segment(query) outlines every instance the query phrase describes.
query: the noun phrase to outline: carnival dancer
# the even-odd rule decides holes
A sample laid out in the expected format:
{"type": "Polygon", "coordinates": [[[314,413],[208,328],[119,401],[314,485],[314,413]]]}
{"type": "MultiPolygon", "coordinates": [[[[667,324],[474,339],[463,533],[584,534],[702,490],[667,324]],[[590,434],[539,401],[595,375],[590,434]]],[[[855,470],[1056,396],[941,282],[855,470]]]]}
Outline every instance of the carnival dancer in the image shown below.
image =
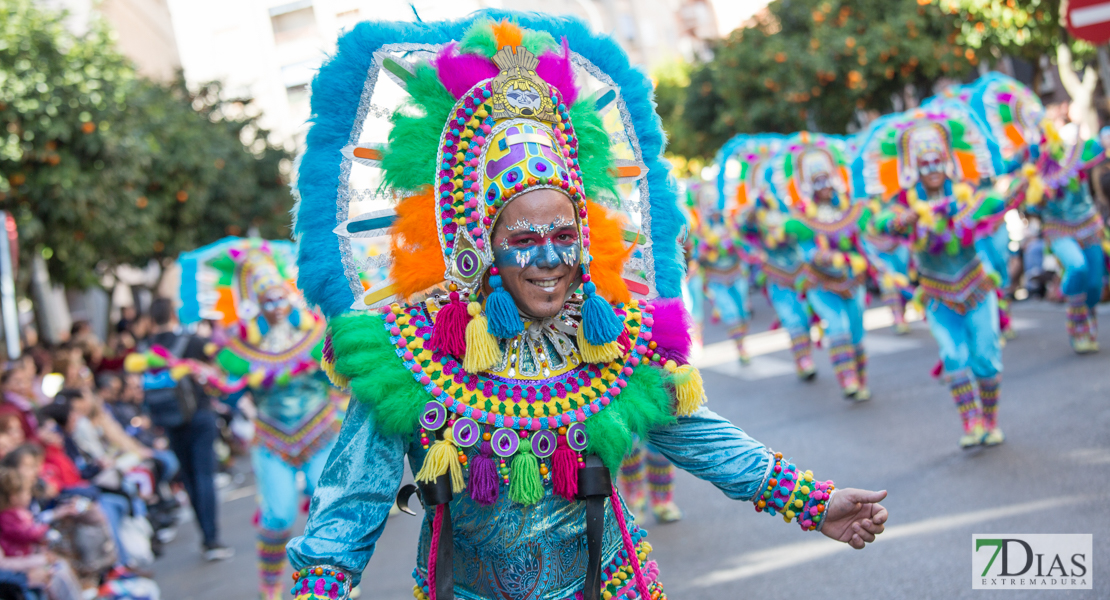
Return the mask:
{"type": "Polygon", "coordinates": [[[619,476],[619,488],[630,510],[635,514],[640,514],[650,502],[651,509],[657,523],[664,524],[682,520],[683,513],[674,501],[675,466],[661,452],[651,445],[635,439],[630,453],[622,460],[619,476]]]}
{"type": "Polygon", "coordinates": [[[300,168],[298,228],[302,289],[330,316],[326,363],[355,393],[338,441],[317,489],[305,535],[290,542],[296,599],[345,598],[368,563],[398,489],[402,505],[417,488],[426,510],[416,563],[414,597],[424,599],[665,598],[644,532],[632,519],[611,480],[636,433],[677,464],[736,498],[862,548],[886,521],[882,492],[836,489],[791,464],[706,408],[697,370],[686,362],[688,318],[680,303],[679,215],[662,154],[663,138],[650,102],[651,85],[610,38],[593,36],[579,20],[485,10],[457,23],[363,23],[338,40],[338,55],[323,66],[314,84],[314,124],[300,168]],[[345,199],[378,186],[363,170],[380,168],[388,188],[402,197],[390,225],[392,269],[387,287],[363,291],[344,263],[344,241],[387,222],[387,213],[353,216],[345,199]],[[388,140],[373,140],[378,111],[357,111],[359,104],[378,101],[374,85],[392,72],[412,97],[394,114],[388,140]],[[612,174],[640,180],[638,202],[625,202],[629,222],[600,201],[619,202],[612,174]],[[401,487],[406,454],[419,486],[401,487]],[[601,121],[604,110],[618,110],[620,118],[601,121]],[[632,250],[645,260],[625,264],[632,250]],[[587,97],[579,83],[601,91],[587,97]]]}
{"type": "Polygon", "coordinates": [[[862,342],[864,335],[863,313],[866,300],[864,282],[872,268],[862,241],[862,232],[873,214],[866,203],[853,203],[847,159],[840,141],[817,134],[802,132],[786,140],[780,153],[771,160],[772,190],[779,199],[792,207],[790,217],[783,225],[785,235],[792,235],[798,240],[808,262],[808,268],[802,271],[806,279],[806,299],[824,323],[831,361],[845,398],[856,401],[870,400],[871,393],[867,385],[867,355],[862,342]]]}
{"type": "Polygon", "coordinates": [[[905,234],[910,240],[919,279],[919,302],[923,303],[930,330],[938,344],[947,380],[963,424],[960,447],[1000,444],[1005,439],[997,421],[1002,367],[996,279],[985,268],[975,246],[975,240],[993,231],[1007,204],[988,190],[975,190],[981,180],[994,174],[1001,163],[996,142],[967,113],[948,106],[944,113],[934,107],[901,113],[872,130],[852,168],[865,183],[867,195],[889,198],[897,195],[908,210],[886,210],[872,223],[877,232],[905,234]],[[971,376],[978,382],[978,401],[971,376]]]}
{"type": "Polygon", "coordinates": [[[1110,238],[1101,216],[1094,203],[1086,180],[1090,169],[1106,159],[1106,152],[1094,139],[1072,145],[1063,141],[1050,121],[1044,119],[1042,126],[1044,134],[1034,166],[1025,173],[1037,180],[1031,187],[1043,190],[1043,197],[1038,199],[1033,193],[1028,194],[1026,205],[1028,211],[1041,217],[1044,240],[1065,271],[1060,287],[1066,299],[1067,331],[1074,351],[1082,355],[1099,351],[1096,306],[1101,299],[1106,275],[1106,259],[1110,249],[1110,238]]]}
{"type": "Polygon", "coordinates": [[[738,134],[729,140],[718,153],[716,159],[718,170],[716,185],[724,210],[730,214],[728,221],[735,229],[737,241],[747,254],[756,257],[760,266],[758,280],[762,285],[782,327],[790,336],[791,348],[798,377],[805,381],[813,380],[816,375],[810,331],[811,316],[804,297],[806,259],[796,240],[785,238],[782,227],[788,210],[770,193],[767,175],[770,158],[780,149],[784,136],[777,134],[738,134]]]}
{"type": "Polygon", "coordinates": [[[750,357],[744,346],[744,339],[750,327],[749,268],[744,259],[744,254],[723,211],[711,189],[699,182],[694,184],[691,190],[695,199],[696,227],[692,232],[694,261],[698,263],[698,272],[704,281],[706,298],[712,305],[714,314],[727,329],[729,337],[735,344],[741,365],[750,364],[750,357]]]}
{"type": "Polygon", "coordinates": [[[306,309],[295,285],[295,253],[292,243],[227,237],[217,243],[184,255],[179,259],[182,269],[182,321],[187,323],[209,318],[217,324],[214,341],[218,347],[213,361],[223,372],[218,385],[233,403],[247,393],[253,401],[255,433],[251,456],[260,505],[258,556],[261,595],[265,600],[280,597],[286,546],[301,504],[297,481],[298,473],[304,476],[306,495],[311,496],[339,431],[343,400],[319,368],[326,327],[323,318],[306,309]]]}

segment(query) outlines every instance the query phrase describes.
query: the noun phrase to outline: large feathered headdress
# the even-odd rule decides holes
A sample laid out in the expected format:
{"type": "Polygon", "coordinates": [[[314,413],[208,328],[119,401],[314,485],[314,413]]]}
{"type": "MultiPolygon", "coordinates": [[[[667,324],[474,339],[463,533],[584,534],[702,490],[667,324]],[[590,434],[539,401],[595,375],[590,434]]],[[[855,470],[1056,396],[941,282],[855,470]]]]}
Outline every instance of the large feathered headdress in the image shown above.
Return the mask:
{"type": "MultiPolygon", "coordinates": [[[[328,315],[375,308],[434,289],[450,289],[455,303],[472,312],[492,263],[490,234],[503,208],[522,193],[539,188],[559,190],[574,202],[583,252],[583,330],[591,344],[613,343],[621,329],[610,304],[654,296],[678,297],[681,275],[676,241],[681,221],[667,167],[660,158],[664,139],[651,103],[651,83],[609,37],[592,35],[579,20],[492,10],[458,22],[418,23],[361,23],[338,41],[338,53],[323,66],[313,86],[313,124],[298,171],[297,233],[300,244],[300,287],[328,315]],[[360,263],[350,242],[380,236],[390,238],[390,253],[360,263]],[[387,267],[391,275],[382,283],[364,290],[360,271],[387,267]]],[[[485,310],[511,300],[493,275],[485,310]]],[[[490,318],[490,333],[503,338],[515,331],[513,324],[490,318]]],[[[515,309],[496,314],[518,319],[515,309]]]]}
{"type": "Polygon", "coordinates": [[[738,134],[729,140],[718,152],[715,161],[718,171],[716,181],[719,208],[726,211],[731,205],[740,208],[748,205],[770,190],[766,175],[766,167],[769,160],[780,148],[785,136],[778,134],[738,134]]]}
{"type": "Polygon", "coordinates": [[[831,136],[808,132],[799,132],[784,140],[779,151],[770,161],[771,190],[779,200],[787,205],[800,207],[813,200],[812,182],[814,175],[824,173],[836,191],[846,202],[852,199],[852,182],[849,172],[849,159],[844,141],[831,136]]]}
{"type": "Polygon", "coordinates": [[[998,144],[982,122],[977,119],[965,103],[951,99],[939,99],[925,107],[885,116],[873,122],[865,134],[858,154],[851,165],[857,195],[861,197],[876,197],[885,200],[916,186],[919,180],[917,156],[929,151],[939,151],[946,160],[946,171],[952,180],[977,184],[1000,173],[1002,165],[998,144]]]}

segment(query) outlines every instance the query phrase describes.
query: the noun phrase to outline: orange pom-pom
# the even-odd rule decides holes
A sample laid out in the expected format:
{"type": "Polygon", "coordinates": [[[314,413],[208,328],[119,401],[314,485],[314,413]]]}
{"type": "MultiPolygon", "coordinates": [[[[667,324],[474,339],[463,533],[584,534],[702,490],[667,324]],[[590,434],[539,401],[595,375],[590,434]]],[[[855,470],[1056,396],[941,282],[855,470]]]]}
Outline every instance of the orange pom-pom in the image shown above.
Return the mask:
{"type": "Polygon", "coordinates": [[[505,19],[500,22],[492,25],[492,29],[496,40],[498,50],[506,46],[517,47],[522,44],[523,32],[519,26],[505,19]]]}

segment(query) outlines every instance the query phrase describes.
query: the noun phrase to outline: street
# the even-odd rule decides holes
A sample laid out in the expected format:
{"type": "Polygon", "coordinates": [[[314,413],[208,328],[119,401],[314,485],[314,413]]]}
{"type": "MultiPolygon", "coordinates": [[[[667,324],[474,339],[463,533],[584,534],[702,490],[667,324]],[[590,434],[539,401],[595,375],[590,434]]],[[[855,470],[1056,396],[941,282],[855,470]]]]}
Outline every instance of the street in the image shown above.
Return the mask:
{"type": "MultiPolygon", "coordinates": [[[[751,504],[731,501],[710,486],[680,471],[675,499],[686,515],[681,522],[660,527],[645,519],[668,598],[707,598],[999,598],[1013,595],[1005,592],[972,592],[972,533],[1094,533],[1093,591],[1022,591],[1022,598],[1110,598],[1110,512],[1104,510],[1110,497],[1110,336],[1102,335],[1103,353],[1078,357],[1068,348],[1062,305],[1032,301],[1014,304],[1013,316],[1018,335],[1004,350],[1005,370],[999,416],[1008,440],[1000,447],[959,450],[959,419],[947,389],[929,375],[937,359],[936,347],[924,323],[916,321],[909,336],[894,336],[886,309],[872,309],[867,315],[872,401],[855,405],[841,399],[825,350],[815,351],[820,376],[812,383],[797,382],[783,331],[751,335],[752,365],[740,367],[721,326],[708,326],[705,352],[696,362],[702,369],[711,408],[822,479],[833,479],[838,486],[888,490],[889,524],[876,543],[861,552],[755,512],[751,504]]],[[[165,600],[254,597],[258,573],[254,561],[253,488],[249,483],[226,493],[221,516],[224,540],[238,551],[234,559],[223,563],[204,564],[193,525],[187,524],[154,567],[165,600]]],[[[363,577],[362,599],[411,599],[413,565],[420,519],[402,515],[392,518],[363,577]]],[[[774,316],[762,296],[756,296],[752,332],[765,332],[774,316]]]]}

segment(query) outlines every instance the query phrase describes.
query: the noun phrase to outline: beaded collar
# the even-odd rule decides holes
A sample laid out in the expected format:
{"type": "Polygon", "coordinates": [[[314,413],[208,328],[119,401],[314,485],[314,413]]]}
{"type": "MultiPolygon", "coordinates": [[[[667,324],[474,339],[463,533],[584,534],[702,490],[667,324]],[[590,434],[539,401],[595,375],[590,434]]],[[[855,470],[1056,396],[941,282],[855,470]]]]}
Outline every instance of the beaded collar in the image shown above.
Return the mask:
{"type": "MultiPolygon", "coordinates": [[[[460,416],[485,424],[522,430],[554,429],[583,421],[604,409],[626,386],[634,368],[644,361],[661,360],[651,339],[653,307],[633,301],[616,309],[625,322],[629,342],[623,345],[624,355],[607,364],[584,363],[575,351],[566,360],[578,363],[562,371],[549,369],[552,375],[535,379],[507,376],[510,371],[473,374],[467,373],[456,357],[424,347],[430,339],[436,311],[434,301],[427,304],[404,306],[395,304],[387,308],[383,321],[396,354],[417,382],[442,406],[460,416]]],[[[567,325],[576,326],[573,316],[582,299],[577,295],[568,302],[564,313],[567,325]]],[[[525,340],[520,336],[508,341],[511,355],[513,343],[531,345],[535,338],[525,340]]]]}
{"type": "Polygon", "coordinates": [[[858,224],[866,205],[862,203],[856,203],[840,213],[838,218],[828,220],[824,218],[810,217],[803,214],[798,216],[808,226],[818,233],[833,237],[850,236],[859,230],[858,224]]]}

